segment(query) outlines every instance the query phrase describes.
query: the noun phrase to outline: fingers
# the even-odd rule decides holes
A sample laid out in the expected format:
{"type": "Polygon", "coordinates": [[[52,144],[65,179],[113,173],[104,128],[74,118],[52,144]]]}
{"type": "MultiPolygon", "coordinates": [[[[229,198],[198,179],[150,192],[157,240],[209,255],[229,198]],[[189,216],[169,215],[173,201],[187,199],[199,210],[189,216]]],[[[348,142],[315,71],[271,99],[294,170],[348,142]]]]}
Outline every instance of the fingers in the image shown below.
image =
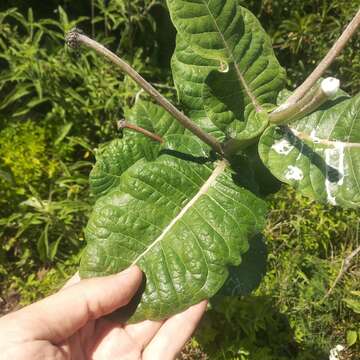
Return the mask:
{"type": "Polygon", "coordinates": [[[135,345],[133,340],[124,329],[121,324],[115,324],[111,321],[102,319],[97,322],[95,335],[86,340],[89,342],[89,349],[91,349],[88,354],[92,360],[115,359],[140,359],[142,350],[141,347],[135,345]]]}
{"type": "Polygon", "coordinates": [[[80,272],[76,272],[65,284],[62,288],[61,290],[65,289],[80,282],[81,280],[79,273],[80,272]]]}
{"type": "Polygon", "coordinates": [[[124,329],[126,332],[141,349],[144,349],[150,342],[161,327],[163,325],[163,321],[153,321],[147,320],[136,324],[132,324],[126,325],[125,324],[124,329]]]}
{"type": "Polygon", "coordinates": [[[142,273],[138,267],[132,267],[118,274],[105,277],[83,280],[78,283],[68,287],[53,295],[20,311],[18,315],[27,318],[31,321],[30,330],[33,339],[49,340],[55,343],[60,343],[86,324],[89,320],[96,319],[112,312],[128,303],[137,291],[142,281],[142,273]]]}
{"type": "Polygon", "coordinates": [[[190,337],[196,328],[206,309],[207,301],[204,301],[191,307],[182,313],[179,314],[172,317],[165,322],[153,339],[143,352],[143,360],[170,360],[175,358],[178,352],[180,352],[185,343],[190,337]]]}

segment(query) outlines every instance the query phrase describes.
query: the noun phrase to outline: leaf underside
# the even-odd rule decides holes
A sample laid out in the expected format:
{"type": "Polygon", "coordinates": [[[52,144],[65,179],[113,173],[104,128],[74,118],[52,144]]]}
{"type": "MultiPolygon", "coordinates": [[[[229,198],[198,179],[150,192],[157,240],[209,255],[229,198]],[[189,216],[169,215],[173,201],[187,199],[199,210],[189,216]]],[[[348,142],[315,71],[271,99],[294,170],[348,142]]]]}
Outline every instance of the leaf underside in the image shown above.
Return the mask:
{"type": "Polygon", "coordinates": [[[360,95],[350,98],[341,94],[338,98],[329,101],[318,110],[289,126],[274,126],[267,129],[260,140],[259,147],[260,156],[265,164],[278,179],[293,186],[304,194],[321,202],[351,208],[359,207],[360,203],[360,95]]]}

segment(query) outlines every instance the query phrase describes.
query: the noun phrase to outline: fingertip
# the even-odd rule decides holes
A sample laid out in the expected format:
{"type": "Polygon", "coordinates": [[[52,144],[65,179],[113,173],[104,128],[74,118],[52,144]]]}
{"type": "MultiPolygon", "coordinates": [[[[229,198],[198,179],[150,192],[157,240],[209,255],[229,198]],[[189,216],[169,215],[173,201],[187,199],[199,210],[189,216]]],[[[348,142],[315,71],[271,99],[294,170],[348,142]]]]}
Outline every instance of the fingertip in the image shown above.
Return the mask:
{"type": "Polygon", "coordinates": [[[175,315],[171,318],[168,320],[175,319],[179,319],[179,321],[182,321],[182,319],[189,319],[189,322],[195,324],[200,321],[200,320],[207,308],[208,302],[207,298],[199,303],[191,306],[186,310],[180,313],[175,315]]]}
{"type": "Polygon", "coordinates": [[[136,294],[142,283],[143,274],[138,266],[132,266],[116,274],[105,276],[85,279],[81,281],[73,287],[73,291],[81,294],[86,304],[86,308],[91,310],[88,316],[89,320],[98,318],[106,315],[128,304],[136,294]]]}
{"type": "Polygon", "coordinates": [[[125,279],[138,285],[140,285],[143,279],[143,273],[141,269],[138,266],[134,265],[135,266],[131,266],[124,270],[116,274],[115,276],[118,280],[119,281],[123,282],[125,279]]]}
{"type": "Polygon", "coordinates": [[[179,352],[195,330],[201,319],[207,307],[208,300],[204,300],[199,303],[190,307],[186,310],[168,319],[160,329],[143,353],[143,360],[158,358],[165,359],[174,359],[177,353],[179,352]],[[180,328],[182,332],[178,332],[180,328]]]}
{"type": "Polygon", "coordinates": [[[205,312],[207,310],[208,304],[209,303],[208,299],[207,299],[203,300],[203,301],[196,305],[194,306],[199,306],[199,309],[203,310],[205,312]]]}
{"type": "Polygon", "coordinates": [[[80,282],[81,280],[79,273],[80,272],[76,272],[65,284],[62,288],[61,290],[65,289],[76,284],[80,282]]]}
{"type": "Polygon", "coordinates": [[[131,265],[131,266],[122,271],[117,274],[122,276],[126,275],[127,276],[130,275],[143,277],[143,273],[141,269],[136,265],[131,265]]]}

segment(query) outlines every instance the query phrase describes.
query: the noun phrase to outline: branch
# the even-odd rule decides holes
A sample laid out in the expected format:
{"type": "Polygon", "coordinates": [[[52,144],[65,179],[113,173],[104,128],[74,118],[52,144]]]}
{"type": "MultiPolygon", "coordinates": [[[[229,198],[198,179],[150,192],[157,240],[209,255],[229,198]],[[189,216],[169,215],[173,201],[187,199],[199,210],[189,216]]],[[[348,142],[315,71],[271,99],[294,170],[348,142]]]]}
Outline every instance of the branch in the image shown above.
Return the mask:
{"type": "Polygon", "coordinates": [[[287,99],[286,104],[293,104],[300,100],[311,88],[323,74],[343,49],[352,36],[356,31],[360,25],[360,8],[355,16],[344,31],[340,37],[335,43],[328,53],[315,69],[308,77],[303,84],[299,86],[291,96],[287,99]]]}
{"type": "Polygon", "coordinates": [[[71,47],[75,48],[82,44],[83,45],[94,50],[105,57],[118,67],[129,76],[142,88],[160,105],[186,128],[207,144],[212,147],[213,150],[222,155],[223,153],[221,144],[211,135],[204,131],[173,105],[166,99],[150,84],[128,64],[101,44],[80,33],[75,29],[66,34],[66,43],[71,47]]]}
{"type": "Polygon", "coordinates": [[[129,129],[136,132],[141,133],[147,137],[158,142],[163,143],[163,139],[158,135],[151,132],[143,128],[136,125],[132,124],[129,123],[124,120],[121,120],[117,122],[118,129],[125,129],[123,128],[129,129]]]}
{"type": "Polygon", "coordinates": [[[299,101],[294,104],[285,104],[281,105],[274,111],[269,115],[270,122],[278,125],[283,124],[289,124],[294,121],[299,119],[311,113],[319,108],[323,104],[328,100],[335,97],[340,87],[340,81],[335,78],[329,77],[324,79],[318,87],[310,91],[303,97],[299,101]]]}
{"type": "Polygon", "coordinates": [[[325,295],[322,300],[322,302],[330,296],[334,289],[348,270],[350,268],[352,260],[360,253],[360,246],[353,251],[343,260],[342,264],[341,269],[333,284],[325,295]]]}

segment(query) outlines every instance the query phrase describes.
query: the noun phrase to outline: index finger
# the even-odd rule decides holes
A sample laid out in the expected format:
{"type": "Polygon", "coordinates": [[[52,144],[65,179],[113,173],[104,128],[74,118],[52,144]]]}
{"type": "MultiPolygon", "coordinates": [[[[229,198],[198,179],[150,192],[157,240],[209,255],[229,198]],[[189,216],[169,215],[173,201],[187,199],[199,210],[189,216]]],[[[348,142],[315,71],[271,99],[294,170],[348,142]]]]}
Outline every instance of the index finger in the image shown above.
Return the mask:
{"type": "Polygon", "coordinates": [[[208,301],[205,300],[200,303],[191,307],[185,311],[170,318],[166,321],[146,348],[143,353],[143,360],[161,359],[166,360],[174,359],[181,350],[188,339],[189,339],[196,328],[206,309],[208,301]]]}
{"type": "Polygon", "coordinates": [[[80,272],[76,272],[65,284],[61,289],[62,290],[67,288],[71,286],[76,284],[81,281],[81,279],[79,273],[80,272]]]}

